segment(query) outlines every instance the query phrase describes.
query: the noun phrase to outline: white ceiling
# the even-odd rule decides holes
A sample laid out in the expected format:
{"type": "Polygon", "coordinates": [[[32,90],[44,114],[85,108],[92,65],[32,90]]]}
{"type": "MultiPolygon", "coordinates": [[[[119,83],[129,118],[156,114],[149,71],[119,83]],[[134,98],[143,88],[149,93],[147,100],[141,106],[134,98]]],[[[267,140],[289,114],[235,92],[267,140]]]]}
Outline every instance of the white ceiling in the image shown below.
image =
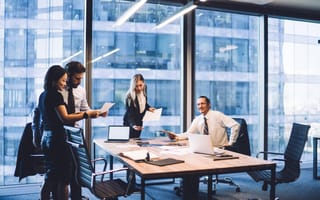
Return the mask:
{"type": "Polygon", "coordinates": [[[244,11],[264,13],[271,15],[277,15],[287,17],[294,17],[304,19],[308,19],[313,20],[320,21],[320,0],[193,0],[196,1],[202,1],[207,2],[204,4],[215,6],[226,9],[236,9],[244,11]]]}
{"type": "Polygon", "coordinates": [[[232,1],[239,2],[256,4],[261,5],[288,7],[289,8],[306,9],[319,10],[320,13],[320,0],[229,0],[227,1],[232,1]]]}

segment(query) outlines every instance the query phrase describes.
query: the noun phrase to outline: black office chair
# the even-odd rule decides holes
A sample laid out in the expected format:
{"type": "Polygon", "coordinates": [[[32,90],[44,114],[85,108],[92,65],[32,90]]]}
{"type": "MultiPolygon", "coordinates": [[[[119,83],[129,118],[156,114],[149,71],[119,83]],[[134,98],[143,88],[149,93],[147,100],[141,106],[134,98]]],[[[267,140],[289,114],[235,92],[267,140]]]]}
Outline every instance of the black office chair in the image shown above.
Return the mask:
{"type": "Polygon", "coordinates": [[[249,138],[247,124],[245,119],[241,118],[232,118],[240,124],[240,128],[238,137],[236,141],[232,146],[226,147],[226,149],[232,151],[250,156],[251,154],[249,138]]]}
{"type": "Polygon", "coordinates": [[[129,168],[122,168],[111,170],[106,170],[107,165],[107,161],[103,158],[99,158],[94,160],[91,160],[88,152],[86,142],[85,142],[82,129],[73,127],[65,126],[65,130],[67,135],[67,142],[70,146],[72,151],[73,158],[76,165],[77,181],[80,186],[88,188],[95,196],[101,199],[116,199],[121,196],[125,197],[131,194],[130,188],[133,175],[130,173],[129,179],[127,183],[120,179],[104,180],[105,175],[117,172],[123,171],[127,171],[129,168]],[[98,161],[104,161],[103,171],[97,172],[93,163],[96,163],[98,161]],[[98,179],[99,176],[102,179],[98,179]]]}
{"type": "MultiPolygon", "coordinates": [[[[240,128],[238,137],[236,141],[232,146],[226,147],[226,149],[232,151],[250,156],[251,155],[249,139],[247,125],[246,120],[242,118],[232,118],[240,124],[240,128]]],[[[216,185],[219,183],[223,183],[231,185],[236,187],[236,192],[240,192],[240,185],[239,185],[233,181],[231,177],[229,177],[219,178],[218,174],[216,174],[214,179],[213,180],[212,179],[214,188],[213,187],[212,193],[215,194],[216,192],[216,185]]],[[[211,180],[211,179],[210,175],[208,179],[207,176],[205,179],[200,181],[206,184],[211,180]]]]}
{"type": "MultiPolygon", "coordinates": [[[[300,175],[300,161],[306,141],[307,141],[308,133],[310,126],[296,123],[293,123],[291,133],[288,144],[284,153],[274,152],[258,152],[257,157],[262,154],[264,155],[268,154],[275,155],[280,155],[284,157],[280,159],[272,159],[278,161],[284,161],[284,166],[280,171],[276,171],[276,178],[275,184],[284,183],[288,183],[297,180],[300,175]]],[[[262,190],[267,190],[270,183],[271,175],[271,171],[253,171],[248,173],[256,182],[263,181],[262,190]]]]}

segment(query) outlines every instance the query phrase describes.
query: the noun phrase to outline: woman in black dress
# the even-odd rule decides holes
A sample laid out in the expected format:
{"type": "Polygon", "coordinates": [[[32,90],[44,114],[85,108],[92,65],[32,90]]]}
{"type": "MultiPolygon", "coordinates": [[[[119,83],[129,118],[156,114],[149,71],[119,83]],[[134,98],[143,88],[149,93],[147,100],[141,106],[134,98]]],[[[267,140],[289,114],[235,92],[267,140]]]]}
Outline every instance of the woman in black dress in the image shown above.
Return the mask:
{"type": "Polygon", "coordinates": [[[59,91],[61,91],[66,87],[67,75],[65,69],[58,65],[54,65],[49,68],[46,74],[44,82],[44,89],[39,98],[39,108],[41,115],[43,126],[43,134],[41,144],[42,149],[45,155],[46,167],[45,183],[44,184],[41,193],[41,199],[49,199],[50,193],[52,191],[54,199],[63,200],[68,200],[68,184],[70,180],[71,170],[71,163],[72,161],[71,154],[66,142],[66,136],[64,128],[64,124],[77,121],[89,117],[98,117],[96,116],[89,116],[89,113],[83,112],[68,114],[66,106],[64,102],[63,97],[59,91]]]}
{"type": "Polygon", "coordinates": [[[126,112],[123,119],[124,121],[123,125],[128,126],[130,126],[130,138],[139,138],[142,130],[143,128],[143,124],[142,120],[147,110],[152,112],[156,109],[151,107],[150,106],[147,101],[147,97],[146,86],[144,78],[141,74],[136,74],[132,77],[129,90],[127,92],[125,100],[126,112]]]}

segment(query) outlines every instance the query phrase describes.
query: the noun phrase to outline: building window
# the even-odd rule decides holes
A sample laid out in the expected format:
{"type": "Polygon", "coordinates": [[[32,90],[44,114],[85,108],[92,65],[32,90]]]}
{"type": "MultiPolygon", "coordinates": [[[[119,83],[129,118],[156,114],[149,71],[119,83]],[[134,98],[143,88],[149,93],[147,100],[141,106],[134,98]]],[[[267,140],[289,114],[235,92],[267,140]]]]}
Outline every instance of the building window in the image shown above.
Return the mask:
{"type": "MultiPolygon", "coordinates": [[[[263,137],[263,133],[259,132],[260,120],[261,114],[258,109],[263,105],[259,99],[259,91],[263,86],[263,80],[260,79],[262,67],[259,67],[259,31],[258,26],[260,18],[256,16],[244,15],[196,9],[196,37],[195,42],[196,46],[195,65],[195,100],[202,95],[208,96],[211,100],[211,108],[222,112],[233,117],[238,117],[243,118],[247,121],[248,125],[250,143],[253,154],[260,149],[260,141],[263,137]]],[[[199,113],[196,109],[194,113],[199,113]]]]}
{"type": "MultiPolygon", "coordinates": [[[[310,135],[311,138],[313,132],[319,132],[319,118],[320,108],[319,106],[320,94],[315,91],[320,87],[319,78],[320,73],[319,66],[319,56],[320,48],[318,43],[320,32],[320,24],[293,20],[270,18],[268,22],[269,38],[269,62],[269,82],[268,86],[269,96],[268,112],[269,114],[268,118],[269,124],[268,124],[269,144],[268,148],[272,151],[284,151],[290,135],[293,122],[305,124],[311,124],[310,135]]],[[[312,150],[311,142],[307,142],[303,159],[311,160],[311,156],[309,154],[312,150]]]]}

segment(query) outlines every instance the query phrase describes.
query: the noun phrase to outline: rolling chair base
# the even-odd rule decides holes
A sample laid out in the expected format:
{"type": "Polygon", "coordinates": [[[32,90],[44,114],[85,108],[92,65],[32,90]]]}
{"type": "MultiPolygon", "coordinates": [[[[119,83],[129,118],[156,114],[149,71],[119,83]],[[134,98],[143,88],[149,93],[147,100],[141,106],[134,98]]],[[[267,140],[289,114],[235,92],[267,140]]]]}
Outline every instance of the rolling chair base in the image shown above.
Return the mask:
{"type": "MultiPolygon", "coordinates": [[[[240,185],[236,184],[230,177],[226,177],[222,179],[218,179],[218,177],[216,174],[216,178],[210,181],[214,182],[213,183],[213,188],[212,193],[213,195],[216,194],[216,185],[219,183],[229,184],[231,186],[235,186],[236,188],[236,192],[240,192],[240,185]]],[[[182,181],[180,181],[180,185],[175,187],[174,186],[174,191],[177,196],[182,196],[183,192],[182,181]]],[[[208,185],[209,179],[210,178],[206,177],[202,180],[199,181],[203,183],[208,185]]]]}
{"type": "MultiPolygon", "coordinates": [[[[219,183],[229,184],[231,186],[235,186],[236,188],[236,192],[240,192],[241,191],[240,189],[240,185],[236,184],[232,179],[233,178],[227,177],[226,177],[222,179],[218,179],[218,177],[216,174],[216,178],[210,181],[214,182],[213,183],[213,187],[212,194],[216,194],[216,185],[219,183]]],[[[208,184],[209,178],[207,177],[200,181],[205,184],[208,184]]]]}

